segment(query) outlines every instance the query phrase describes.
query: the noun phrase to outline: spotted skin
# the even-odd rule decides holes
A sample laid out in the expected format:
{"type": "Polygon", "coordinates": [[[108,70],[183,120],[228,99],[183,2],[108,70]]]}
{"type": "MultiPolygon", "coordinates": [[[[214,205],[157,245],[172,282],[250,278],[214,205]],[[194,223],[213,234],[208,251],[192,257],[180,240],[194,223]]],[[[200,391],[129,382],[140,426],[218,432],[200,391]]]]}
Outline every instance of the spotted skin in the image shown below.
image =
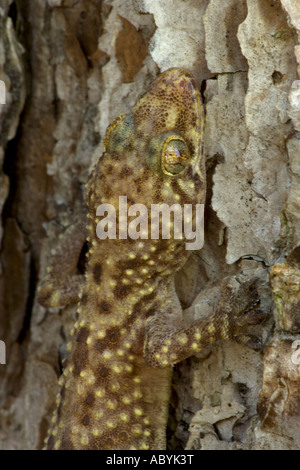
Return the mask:
{"type": "MultiPolygon", "coordinates": [[[[86,186],[86,198],[88,210],[88,241],[90,246],[86,271],[78,308],[78,318],[71,332],[72,340],[68,345],[69,355],[59,382],[61,388],[47,443],[47,449],[164,449],[166,445],[166,429],[172,370],[172,365],[194,354],[218,339],[233,337],[236,328],[234,318],[247,306],[244,300],[237,308],[232,305],[225,308],[222,302],[210,318],[183,325],[182,310],[174,287],[174,273],[184,265],[191,252],[185,248],[185,240],[117,239],[99,240],[96,235],[97,223],[96,211],[99,204],[108,203],[118,208],[120,196],[127,196],[128,205],[142,202],[148,209],[154,203],[181,204],[205,203],[205,167],[201,149],[203,130],[203,108],[198,90],[190,73],[181,69],[170,69],[160,75],[128,115],[122,115],[109,126],[105,139],[105,152],[95,167],[86,186]],[[229,309],[234,317],[229,319],[229,309]]],[[[41,303],[50,306],[63,304],[72,290],[65,289],[50,295],[48,291],[55,291],[56,281],[50,269],[46,282],[41,285],[39,296],[41,303]]],[[[66,243],[58,257],[69,250],[66,243]]],[[[81,228],[81,239],[85,231],[81,228]]]]}

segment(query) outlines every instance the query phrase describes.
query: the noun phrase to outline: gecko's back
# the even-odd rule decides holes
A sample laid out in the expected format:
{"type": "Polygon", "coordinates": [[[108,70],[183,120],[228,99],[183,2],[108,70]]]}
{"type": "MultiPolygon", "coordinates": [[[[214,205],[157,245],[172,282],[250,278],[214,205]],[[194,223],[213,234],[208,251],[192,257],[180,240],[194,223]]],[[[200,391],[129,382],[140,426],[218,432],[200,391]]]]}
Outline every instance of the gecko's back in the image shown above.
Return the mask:
{"type": "Polygon", "coordinates": [[[185,240],[175,239],[171,232],[171,239],[151,239],[150,229],[147,238],[120,238],[119,225],[127,221],[118,216],[120,196],[127,196],[127,208],[135,204],[142,204],[148,211],[150,217],[151,204],[182,205],[203,203],[205,190],[204,163],[201,157],[201,142],[203,115],[199,94],[190,73],[180,69],[171,69],[161,75],[128,115],[117,118],[108,129],[105,140],[105,152],[94,169],[86,187],[86,195],[88,210],[88,240],[90,244],[85,281],[78,309],[78,318],[71,333],[73,339],[68,345],[69,353],[60,382],[61,388],[48,446],[55,449],[164,449],[172,367],[170,363],[177,363],[176,347],[170,360],[162,360],[169,347],[168,339],[163,343],[161,352],[151,351],[151,333],[156,340],[161,333],[156,327],[156,317],[167,318],[170,326],[181,316],[181,310],[174,286],[174,274],[185,262],[190,252],[186,249],[185,240]],[[97,208],[104,204],[109,204],[116,209],[117,230],[115,239],[99,240],[96,233],[100,218],[96,216],[97,208]],[[148,324],[150,340],[147,345],[147,364],[145,360],[145,332],[148,324]]]}

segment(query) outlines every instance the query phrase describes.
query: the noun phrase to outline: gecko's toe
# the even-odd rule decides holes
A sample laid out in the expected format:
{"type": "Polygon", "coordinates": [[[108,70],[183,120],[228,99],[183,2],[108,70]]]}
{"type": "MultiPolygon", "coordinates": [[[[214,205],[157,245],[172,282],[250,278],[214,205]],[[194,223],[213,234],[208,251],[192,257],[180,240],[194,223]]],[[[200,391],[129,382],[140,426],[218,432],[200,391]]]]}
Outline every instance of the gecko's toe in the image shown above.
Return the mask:
{"type": "Polygon", "coordinates": [[[258,336],[252,335],[239,335],[235,337],[235,341],[240,344],[244,345],[252,349],[257,351],[261,349],[262,348],[262,344],[261,340],[258,336]]]}

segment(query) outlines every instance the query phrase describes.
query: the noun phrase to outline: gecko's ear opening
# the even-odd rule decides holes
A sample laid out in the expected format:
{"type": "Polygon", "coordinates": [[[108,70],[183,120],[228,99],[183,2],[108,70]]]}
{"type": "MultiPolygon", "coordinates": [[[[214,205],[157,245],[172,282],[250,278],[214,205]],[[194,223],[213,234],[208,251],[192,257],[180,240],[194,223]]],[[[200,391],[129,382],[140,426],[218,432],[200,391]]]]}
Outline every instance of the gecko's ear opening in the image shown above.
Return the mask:
{"type": "Polygon", "coordinates": [[[147,149],[146,158],[148,166],[156,173],[163,173],[166,175],[173,177],[183,173],[190,162],[191,158],[191,154],[187,144],[180,134],[169,132],[154,138],[150,141],[147,149]]]}
{"type": "Polygon", "coordinates": [[[130,114],[122,114],[115,118],[112,122],[108,127],[104,139],[104,151],[111,153],[118,153],[124,151],[124,145],[131,140],[130,137],[132,133],[134,126],[134,117],[132,113],[130,114]]]}

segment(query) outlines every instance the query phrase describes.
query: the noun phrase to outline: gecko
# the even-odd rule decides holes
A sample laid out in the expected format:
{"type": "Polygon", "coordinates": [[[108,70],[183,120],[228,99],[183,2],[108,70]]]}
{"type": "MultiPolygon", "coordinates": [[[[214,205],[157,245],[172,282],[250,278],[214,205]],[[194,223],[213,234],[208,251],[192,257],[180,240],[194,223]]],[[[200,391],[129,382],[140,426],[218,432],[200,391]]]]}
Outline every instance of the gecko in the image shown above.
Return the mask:
{"type": "Polygon", "coordinates": [[[166,432],[173,365],[219,340],[239,339],[246,343],[250,338],[238,332],[244,325],[258,323],[263,319],[253,282],[242,283],[237,299],[227,283],[223,289],[213,314],[197,320],[186,321],[175,289],[174,274],[183,267],[192,252],[186,249],[185,238],[149,239],[99,239],[96,234],[98,219],[96,215],[98,205],[111,204],[118,209],[119,195],[126,195],[128,204],[140,203],[149,208],[151,204],[204,204],[206,191],[205,164],[202,148],[204,121],[204,106],[194,78],[188,70],[173,68],[161,73],[128,114],[119,116],[108,127],[104,142],[104,153],[92,171],[85,188],[88,222],[73,221],[78,237],[66,236],[64,248],[56,252],[56,267],[54,261],[38,292],[38,300],[43,306],[56,307],[78,302],[77,319],[70,333],[71,339],[67,344],[68,356],[63,366],[63,373],[59,380],[60,390],[46,445],[46,449],[145,450],[162,450],[166,448],[166,432]],[[85,238],[89,245],[85,275],[71,275],[77,264],[70,261],[70,252],[79,253],[85,238]],[[69,263],[69,270],[61,275],[66,258],[69,263]],[[58,289],[58,277],[63,278],[58,289]]]}

